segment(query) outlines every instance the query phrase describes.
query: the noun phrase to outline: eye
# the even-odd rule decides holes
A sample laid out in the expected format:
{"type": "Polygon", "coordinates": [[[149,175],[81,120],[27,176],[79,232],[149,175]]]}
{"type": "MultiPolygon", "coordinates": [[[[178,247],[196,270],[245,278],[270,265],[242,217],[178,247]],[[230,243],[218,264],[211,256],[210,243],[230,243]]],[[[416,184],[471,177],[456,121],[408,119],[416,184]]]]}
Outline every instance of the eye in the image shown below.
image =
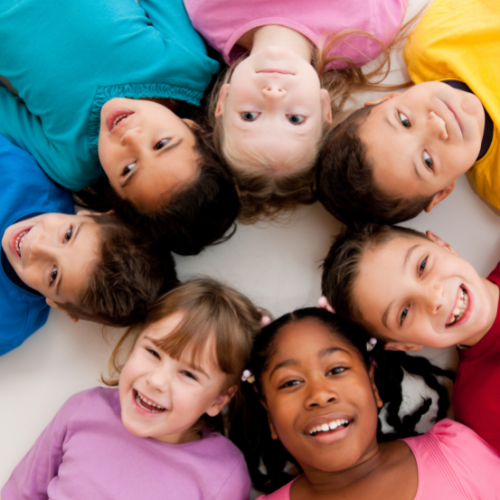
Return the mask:
{"type": "Polygon", "coordinates": [[[335,375],[340,374],[346,371],[347,369],[348,368],[341,366],[337,366],[339,367],[332,368],[328,373],[328,375],[331,374],[335,375]]]}
{"type": "Polygon", "coordinates": [[[279,389],[283,389],[299,385],[301,383],[299,380],[293,379],[295,380],[290,380],[279,386],[279,389]]]}
{"type": "Polygon", "coordinates": [[[155,150],[159,150],[161,149],[169,143],[171,139],[166,139],[166,138],[159,141],[154,145],[153,149],[155,150]]]}
{"type": "Polygon", "coordinates": [[[65,233],[64,237],[64,241],[65,243],[69,241],[71,239],[73,230],[73,229],[72,225],[69,230],[65,233]]]}
{"type": "Polygon", "coordinates": [[[135,162],[128,165],[123,169],[122,176],[126,176],[127,175],[136,167],[136,163],[135,162]]]}
{"type": "Polygon", "coordinates": [[[54,284],[55,280],[57,279],[58,271],[56,266],[54,266],[49,276],[49,284],[50,286],[54,284]]]}
{"type": "Polygon", "coordinates": [[[421,263],[419,267],[419,276],[420,274],[421,276],[425,269],[428,257],[425,257],[421,263]]]}
{"type": "Polygon", "coordinates": [[[149,348],[146,348],[146,349],[150,354],[159,359],[160,359],[160,356],[158,352],[153,349],[149,348]]]}
{"type": "Polygon", "coordinates": [[[185,370],[181,372],[181,373],[187,377],[196,380],[194,381],[198,381],[197,377],[192,373],[189,371],[185,370]]]}
{"type": "Polygon", "coordinates": [[[431,170],[433,170],[433,161],[429,154],[425,151],[424,150],[422,157],[423,155],[423,160],[426,166],[431,170]]]}
{"type": "Polygon", "coordinates": [[[410,128],[411,126],[411,124],[409,120],[403,113],[399,112],[398,113],[398,117],[402,125],[406,128],[410,128]]]}
{"type": "Polygon", "coordinates": [[[256,112],[244,112],[240,114],[241,118],[245,121],[253,121],[257,119],[260,113],[256,112]]]}
{"type": "Polygon", "coordinates": [[[402,311],[400,319],[400,326],[402,325],[405,319],[406,318],[409,311],[409,306],[408,306],[402,311]]]}
{"type": "Polygon", "coordinates": [[[305,117],[300,115],[287,115],[289,122],[295,125],[301,124],[305,121],[305,117]]]}

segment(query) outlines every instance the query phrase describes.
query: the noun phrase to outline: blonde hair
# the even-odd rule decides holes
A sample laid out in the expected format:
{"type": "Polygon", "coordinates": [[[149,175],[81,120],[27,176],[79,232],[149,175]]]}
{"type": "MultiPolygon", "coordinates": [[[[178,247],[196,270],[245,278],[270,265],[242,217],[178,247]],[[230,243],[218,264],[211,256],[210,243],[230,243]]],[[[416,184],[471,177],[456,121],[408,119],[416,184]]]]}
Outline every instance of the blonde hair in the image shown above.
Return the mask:
{"type": "MultiPolygon", "coordinates": [[[[377,37],[359,29],[349,29],[336,34],[328,34],[323,37],[326,42],[321,50],[314,46],[312,63],[320,77],[321,87],[326,89],[330,96],[333,119],[333,124],[324,123],[319,139],[303,157],[293,158],[295,162],[301,161],[303,167],[299,171],[285,172],[273,169],[272,151],[265,155],[250,151],[239,151],[232,143],[224,132],[224,117],[214,118],[221,86],[228,83],[235,68],[247,54],[239,59],[220,77],[211,94],[209,108],[209,118],[213,131],[213,141],[218,154],[232,172],[240,195],[241,208],[238,218],[243,223],[253,223],[264,218],[277,218],[282,211],[293,208],[300,204],[309,204],[315,201],[315,168],[318,156],[325,139],[334,126],[344,119],[348,113],[344,111],[344,106],[354,92],[365,91],[391,91],[407,87],[409,84],[395,85],[382,85],[381,81],[386,77],[390,70],[390,60],[389,49],[377,37]],[[366,74],[349,58],[344,56],[328,56],[333,49],[343,43],[349,44],[349,39],[356,36],[365,36],[378,42],[382,49],[382,58],[375,68],[366,74]],[[338,61],[348,65],[347,69],[324,69],[329,65],[338,61]],[[247,170],[248,159],[259,162],[264,168],[247,170]]],[[[406,36],[413,19],[402,27],[398,36],[390,47],[399,43],[406,36]]]]}
{"type": "MultiPolygon", "coordinates": [[[[254,336],[261,330],[260,322],[262,314],[247,297],[231,288],[211,279],[204,278],[189,281],[159,298],[151,307],[144,321],[127,329],[113,350],[109,362],[110,373],[119,374],[124,366],[119,360],[123,345],[128,340],[135,340],[147,327],[177,312],[183,312],[183,318],[173,331],[158,342],[157,346],[174,359],[179,359],[184,351],[190,348],[194,363],[198,360],[210,338],[215,338],[215,358],[221,370],[227,374],[227,387],[239,384],[242,371],[249,358],[254,336]]],[[[101,377],[105,385],[118,386],[118,378],[108,379],[101,377]]]]}

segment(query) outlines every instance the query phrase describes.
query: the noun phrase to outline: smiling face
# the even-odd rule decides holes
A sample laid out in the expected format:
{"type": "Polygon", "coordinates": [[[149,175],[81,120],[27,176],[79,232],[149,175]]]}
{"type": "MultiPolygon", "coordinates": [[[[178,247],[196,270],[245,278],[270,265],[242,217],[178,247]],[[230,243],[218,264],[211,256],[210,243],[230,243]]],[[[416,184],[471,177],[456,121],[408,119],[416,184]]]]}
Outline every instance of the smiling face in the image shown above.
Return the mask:
{"type": "Polygon", "coordinates": [[[444,242],[431,233],[427,233],[436,242],[417,237],[395,237],[387,242],[366,250],[359,262],[359,273],[353,288],[353,293],[365,324],[386,339],[394,341],[389,347],[408,349],[418,349],[424,346],[439,348],[459,344],[472,345],[478,342],[490,328],[496,316],[498,304],[498,287],[491,282],[479,276],[473,267],[444,242]]]}
{"type": "Polygon", "coordinates": [[[86,284],[93,267],[99,258],[100,228],[94,219],[81,213],[77,215],[54,213],[44,214],[11,225],[5,230],[2,240],[2,247],[10,263],[20,279],[30,287],[36,290],[53,302],[77,304],[86,284]]]}
{"type": "MultiPolygon", "coordinates": [[[[275,171],[291,171],[303,169],[310,157],[314,158],[322,133],[323,125],[331,122],[331,110],[328,92],[320,87],[319,77],[309,62],[292,50],[285,47],[268,46],[254,52],[247,58],[237,65],[232,74],[230,82],[222,87],[216,112],[216,118],[223,118],[225,141],[240,151],[255,151],[254,158],[271,158],[275,171]]],[[[263,168],[259,162],[249,158],[249,165],[253,168],[263,168]]]]}
{"type": "Polygon", "coordinates": [[[378,417],[378,409],[382,404],[371,376],[356,349],[340,337],[334,334],[316,319],[306,319],[283,326],[276,338],[275,351],[269,362],[269,368],[260,376],[273,437],[278,438],[285,447],[298,461],[305,470],[340,471],[350,468],[374,455],[377,451],[376,433],[378,417]]]}
{"type": "Polygon", "coordinates": [[[484,111],[481,103],[475,95],[453,88],[441,82],[427,82],[416,85],[402,94],[390,94],[372,104],[381,103],[372,109],[359,131],[360,140],[367,146],[366,160],[373,166],[373,175],[376,186],[384,193],[395,198],[437,195],[441,201],[440,192],[449,188],[449,193],[453,189],[455,180],[473,165],[479,153],[484,129],[484,111]]]}
{"type": "Polygon", "coordinates": [[[145,329],[138,338],[121,373],[119,381],[119,390],[123,425],[128,431],[139,437],[148,437],[173,444],[191,441],[200,438],[193,428],[203,414],[214,416],[218,414],[234,393],[236,387],[226,388],[227,376],[216,363],[214,338],[207,342],[199,357],[199,366],[194,366],[189,350],[185,350],[179,360],[172,358],[158,347],[158,343],[173,331],[183,319],[183,314],[179,312],[171,315],[145,329]]]}
{"type": "Polygon", "coordinates": [[[165,106],[151,101],[120,98],[115,98],[105,103],[101,111],[101,121],[98,148],[100,161],[111,185],[120,197],[127,199],[141,207],[153,210],[164,197],[197,178],[199,155],[194,149],[196,141],[188,123],[197,126],[189,120],[183,120],[165,106]]]}

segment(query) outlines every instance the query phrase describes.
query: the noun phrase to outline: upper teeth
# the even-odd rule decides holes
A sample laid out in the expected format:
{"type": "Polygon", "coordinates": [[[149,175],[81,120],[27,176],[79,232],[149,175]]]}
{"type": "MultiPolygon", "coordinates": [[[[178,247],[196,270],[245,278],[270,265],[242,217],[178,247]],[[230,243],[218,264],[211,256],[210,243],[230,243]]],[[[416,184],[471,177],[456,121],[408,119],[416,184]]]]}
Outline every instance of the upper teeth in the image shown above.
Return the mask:
{"type": "Polygon", "coordinates": [[[456,306],[452,312],[453,318],[448,325],[449,326],[453,324],[461,318],[466,310],[468,305],[468,294],[466,290],[461,286],[459,296],[457,300],[456,306]]]}
{"type": "Polygon", "coordinates": [[[122,114],[115,118],[114,122],[113,123],[113,127],[117,125],[117,123],[123,119],[124,118],[128,116],[128,114],[122,114]]]}
{"type": "Polygon", "coordinates": [[[331,422],[318,425],[312,428],[309,432],[310,435],[313,435],[319,432],[327,432],[331,430],[335,430],[337,428],[342,425],[342,426],[346,427],[349,423],[349,421],[344,419],[339,419],[337,420],[331,421],[331,422]]]}
{"type": "Polygon", "coordinates": [[[17,252],[21,257],[21,251],[24,239],[28,232],[29,231],[25,231],[21,233],[20,233],[16,239],[15,245],[16,247],[17,252]]]}
{"type": "MultiPolygon", "coordinates": [[[[165,410],[165,408],[159,405],[148,399],[140,393],[137,390],[137,397],[139,401],[138,400],[139,405],[141,400],[142,401],[151,406],[152,406],[159,409],[157,410],[165,410]]],[[[149,410],[148,408],[145,408],[141,405],[142,408],[149,410]]]]}

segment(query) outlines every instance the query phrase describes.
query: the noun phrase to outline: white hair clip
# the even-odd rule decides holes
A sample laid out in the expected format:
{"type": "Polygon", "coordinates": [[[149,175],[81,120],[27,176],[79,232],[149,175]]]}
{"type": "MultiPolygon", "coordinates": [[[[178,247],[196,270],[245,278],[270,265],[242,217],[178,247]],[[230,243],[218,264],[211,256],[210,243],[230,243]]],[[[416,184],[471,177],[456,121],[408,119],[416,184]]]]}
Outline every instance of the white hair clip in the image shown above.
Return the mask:
{"type": "Polygon", "coordinates": [[[267,315],[263,315],[260,320],[260,324],[263,328],[271,323],[271,318],[268,316],[267,315]]]}
{"type": "Polygon", "coordinates": [[[247,369],[243,371],[241,379],[244,382],[248,382],[251,384],[253,384],[255,382],[255,378],[251,371],[247,369]]]}
{"type": "Polygon", "coordinates": [[[377,339],[373,337],[369,339],[369,340],[366,344],[366,348],[367,352],[368,352],[372,351],[377,343],[377,339]]]}
{"type": "Polygon", "coordinates": [[[326,296],[323,296],[319,298],[318,303],[318,307],[323,308],[327,310],[332,313],[335,313],[335,310],[332,308],[327,299],[326,296]]]}

